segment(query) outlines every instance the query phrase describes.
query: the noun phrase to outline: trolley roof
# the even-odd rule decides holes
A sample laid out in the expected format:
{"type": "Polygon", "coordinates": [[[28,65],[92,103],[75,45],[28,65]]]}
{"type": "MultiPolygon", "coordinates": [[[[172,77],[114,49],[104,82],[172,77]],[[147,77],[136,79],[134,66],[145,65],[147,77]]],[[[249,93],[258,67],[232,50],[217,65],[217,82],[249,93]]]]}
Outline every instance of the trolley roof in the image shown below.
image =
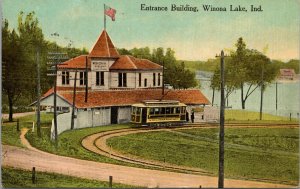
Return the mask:
{"type": "Polygon", "coordinates": [[[142,101],[142,103],[134,104],[131,106],[136,107],[172,107],[187,106],[183,103],[178,102],[180,101],[172,100],[144,100],[146,101],[142,101]]]}

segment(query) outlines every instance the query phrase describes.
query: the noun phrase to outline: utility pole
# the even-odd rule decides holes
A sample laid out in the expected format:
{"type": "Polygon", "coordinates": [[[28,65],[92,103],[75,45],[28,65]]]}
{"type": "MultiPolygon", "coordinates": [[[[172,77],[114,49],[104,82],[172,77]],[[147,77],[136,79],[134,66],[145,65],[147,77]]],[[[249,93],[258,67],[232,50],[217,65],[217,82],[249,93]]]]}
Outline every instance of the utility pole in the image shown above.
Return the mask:
{"type": "Polygon", "coordinates": [[[105,12],[106,8],[106,5],[104,3],[104,30],[106,30],[106,16],[105,12]]]}
{"type": "Polygon", "coordinates": [[[164,82],[164,76],[165,72],[164,71],[165,68],[164,63],[164,59],[163,62],[163,67],[162,80],[162,99],[164,95],[164,87],[165,89],[164,82]]]}
{"type": "Polygon", "coordinates": [[[41,133],[40,116],[40,88],[41,90],[40,81],[40,65],[39,58],[40,50],[38,46],[36,49],[36,56],[37,72],[37,133],[38,137],[41,137],[41,133]]]}
{"type": "Polygon", "coordinates": [[[264,83],[263,79],[264,77],[264,66],[262,62],[261,78],[261,93],[260,108],[260,120],[262,120],[262,115],[263,101],[263,97],[264,83]]]}
{"type": "Polygon", "coordinates": [[[85,83],[85,101],[87,104],[88,96],[88,55],[86,55],[86,63],[85,68],[86,66],[85,71],[85,79],[84,77],[85,83]]]}
{"type": "MultiPolygon", "coordinates": [[[[225,134],[224,129],[224,123],[225,103],[224,88],[225,84],[224,69],[224,52],[222,49],[221,54],[221,59],[220,63],[221,71],[221,97],[220,116],[220,122],[219,141],[219,164],[218,183],[218,188],[224,188],[224,138],[225,134]]],[[[220,56],[215,56],[218,57],[220,56]]]]}
{"type": "Polygon", "coordinates": [[[63,65],[61,62],[61,61],[69,59],[68,58],[66,53],[53,52],[49,52],[48,55],[48,59],[51,61],[47,63],[52,66],[50,70],[53,72],[47,74],[47,76],[53,76],[54,78],[54,94],[53,92],[54,98],[53,102],[54,112],[54,135],[56,147],[58,143],[58,138],[57,113],[57,75],[57,69],[58,65],[63,65]]]}
{"type": "Polygon", "coordinates": [[[277,115],[277,111],[278,105],[277,107],[278,101],[278,82],[276,80],[276,113],[277,115]]]}
{"type": "Polygon", "coordinates": [[[73,97],[72,113],[71,122],[71,129],[74,129],[74,123],[75,115],[75,111],[76,95],[76,90],[77,74],[77,69],[76,67],[74,82],[73,97]]]}

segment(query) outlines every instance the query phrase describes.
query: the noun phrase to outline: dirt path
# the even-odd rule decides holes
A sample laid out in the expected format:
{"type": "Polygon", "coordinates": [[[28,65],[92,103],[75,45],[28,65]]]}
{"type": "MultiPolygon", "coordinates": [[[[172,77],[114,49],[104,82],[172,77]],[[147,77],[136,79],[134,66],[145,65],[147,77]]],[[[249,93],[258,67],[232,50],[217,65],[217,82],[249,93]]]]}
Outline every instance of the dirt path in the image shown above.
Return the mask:
{"type": "MultiPolygon", "coordinates": [[[[90,161],[60,156],[40,151],[32,147],[28,142],[24,136],[27,130],[23,128],[21,136],[22,143],[29,149],[24,149],[7,145],[3,145],[3,154],[5,154],[2,159],[3,165],[31,170],[34,165],[37,171],[53,172],[68,175],[91,179],[108,181],[109,176],[113,176],[113,181],[119,183],[134,185],[138,186],[155,187],[199,187],[200,185],[203,187],[217,187],[217,178],[215,177],[178,173],[145,169],[109,164],[90,161]]],[[[246,187],[251,188],[255,187],[260,188],[264,187],[275,188],[292,187],[292,186],[259,182],[251,181],[229,179],[225,179],[225,187],[246,187]]]]}
{"type": "MultiPolygon", "coordinates": [[[[36,113],[34,112],[24,112],[22,113],[15,113],[13,114],[13,118],[17,118],[29,115],[32,115],[36,113]]],[[[4,119],[8,119],[9,115],[10,114],[2,114],[2,118],[4,119]]]]}

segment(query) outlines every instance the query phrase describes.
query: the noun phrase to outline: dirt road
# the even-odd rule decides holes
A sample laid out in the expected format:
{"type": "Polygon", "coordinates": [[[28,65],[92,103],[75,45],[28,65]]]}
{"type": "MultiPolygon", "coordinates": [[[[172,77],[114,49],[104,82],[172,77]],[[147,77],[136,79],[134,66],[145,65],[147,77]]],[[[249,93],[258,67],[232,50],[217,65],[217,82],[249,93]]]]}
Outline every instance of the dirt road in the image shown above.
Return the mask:
{"type": "MultiPolygon", "coordinates": [[[[154,187],[199,187],[200,185],[203,187],[217,187],[217,178],[215,177],[178,173],[145,169],[109,164],[95,162],[60,156],[43,152],[32,147],[24,137],[26,130],[22,130],[21,140],[27,148],[27,149],[4,145],[2,147],[3,153],[2,161],[3,165],[31,170],[34,165],[37,171],[45,171],[80,177],[90,179],[94,179],[108,181],[109,176],[113,176],[113,181],[115,182],[139,186],[154,187]]],[[[293,187],[291,186],[283,185],[250,181],[229,179],[225,179],[225,187],[270,188],[280,188],[293,187]]]]}
{"type": "MultiPolygon", "coordinates": [[[[13,118],[17,118],[29,115],[32,115],[36,113],[34,112],[24,112],[22,113],[15,113],[13,114],[13,118]]],[[[2,118],[4,119],[8,119],[9,115],[10,114],[2,114],[2,118]]]]}

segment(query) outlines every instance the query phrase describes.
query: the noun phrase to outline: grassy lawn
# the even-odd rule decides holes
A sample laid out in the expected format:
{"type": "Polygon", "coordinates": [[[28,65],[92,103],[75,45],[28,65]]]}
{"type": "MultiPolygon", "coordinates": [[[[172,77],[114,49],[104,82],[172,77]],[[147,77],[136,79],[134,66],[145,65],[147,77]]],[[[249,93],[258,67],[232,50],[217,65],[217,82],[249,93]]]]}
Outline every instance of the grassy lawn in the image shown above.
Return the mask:
{"type": "MultiPolygon", "coordinates": [[[[297,168],[299,164],[299,156],[294,154],[298,152],[299,143],[298,129],[287,128],[283,129],[278,128],[274,129],[250,128],[226,128],[226,144],[234,144],[226,146],[226,164],[225,170],[226,177],[239,178],[247,178],[251,179],[260,178],[271,179],[288,184],[296,184],[299,177],[299,172],[297,168]]],[[[129,153],[137,155],[147,159],[154,159],[160,161],[166,160],[169,163],[193,167],[199,167],[217,175],[218,147],[217,143],[218,129],[207,129],[181,130],[179,132],[189,135],[198,136],[194,137],[167,132],[140,133],[114,138],[108,141],[113,147],[125,153],[129,153]]],[[[52,114],[42,114],[42,138],[38,138],[36,132],[29,131],[26,136],[32,146],[51,153],[66,156],[87,160],[130,166],[147,168],[147,167],[123,162],[99,155],[84,149],[81,145],[81,140],[85,137],[95,133],[118,129],[129,128],[130,124],[125,124],[79,129],[64,132],[59,135],[58,145],[56,148],[53,141],[50,140],[50,129],[52,114]]],[[[258,119],[259,113],[239,110],[226,110],[226,118],[229,123],[241,122],[250,123],[262,123],[258,119]]],[[[16,132],[16,122],[11,123],[5,122],[2,128],[2,144],[6,144],[18,146],[22,146],[19,139],[20,132],[16,132]]],[[[265,119],[263,123],[298,123],[296,120],[290,122],[288,118],[264,114],[263,117],[265,119]]],[[[20,118],[20,129],[24,127],[32,128],[32,120],[35,120],[35,115],[32,115],[20,118]]]]}
{"type": "MultiPolygon", "coordinates": [[[[84,179],[75,177],[67,176],[59,174],[42,172],[37,172],[36,175],[37,180],[36,184],[32,184],[32,179],[31,181],[32,176],[30,171],[20,170],[22,169],[4,168],[2,166],[2,186],[5,188],[33,188],[31,187],[38,188],[60,188],[64,187],[75,188],[108,188],[109,184],[108,182],[93,180],[84,179]]],[[[133,186],[121,184],[113,183],[113,188],[133,188],[133,186]]]]}
{"type": "MultiPolygon", "coordinates": [[[[35,121],[35,115],[27,115],[29,116],[20,117],[19,120],[19,125],[20,131],[17,131],[17,119],[14,119],[14,122],[7,122],[7,120],[4,120],[3,124],[1,127],[1,132],[2,144],[4,144],[16,146],[23,147],[20,140],[20,132],[22,128],[32,128],[32,122],[35,121]]],[[[53,115],[52,114],[42,113],[41,116],[41,127],[50,127],[51,121],[53,117],[53,115]]],[[[35,130],[36,132],[36,127],[35,130]]]]}
{"type": "Polygon", "coordinates": [[[40,139],[38,138],[36,133],[33,133],[29,131],[26,135],[27,140],[29,141],[31,145],[39,149],[55,154],[77,158],[87,160],[103,162],[107,163],[122,164],[124,165],[126,163],[100,155],[94,153],[87,150],[81,146],[81,140],[87,136],[96,133],[112,130],[127,128],[131,126],[128,124],[119,124],[121,125],[102,126],[90,128],[70,130],[66,131],[59,135],[58,141],[58,145],[59,146],[55,147],[55,142],[50,140],[50,128],[42,128],[42,138],[40,139]]]}
{"type": "MultiPolygon", "coordinates": [[[[297,185],[299,177],[299,154],[299,128],[226,128],[225,133],[225,177],[230,178],[255,179],[267,179],[272,182],[297,185]]],[[[159,161],[165,161],[173,164],[201,168],[217,175],[218,171],[218,128],[202,128],[200,129],[193,129],[177,130],[173,132],[164,131],[160,132],[140,133],[117,137],[112,138],[108,140],[108,144],[114,148],[122,152],[136,155],[146,159],[153,159],[159,161]]]]}
{"type": "Polygon", "coordinates": [[[270,114],[264,113],[262,115],[262,120],[259,120],[260,113],[259,112],[255,112],[243,110],[227,110],[229,109],[225,110],[225,122],[228,123],[274,123],[287,124],[291,123],[295,124],[299,123],[299,120],[294,118],[290,119],[289,117],[278,116],[270,114]]]}

